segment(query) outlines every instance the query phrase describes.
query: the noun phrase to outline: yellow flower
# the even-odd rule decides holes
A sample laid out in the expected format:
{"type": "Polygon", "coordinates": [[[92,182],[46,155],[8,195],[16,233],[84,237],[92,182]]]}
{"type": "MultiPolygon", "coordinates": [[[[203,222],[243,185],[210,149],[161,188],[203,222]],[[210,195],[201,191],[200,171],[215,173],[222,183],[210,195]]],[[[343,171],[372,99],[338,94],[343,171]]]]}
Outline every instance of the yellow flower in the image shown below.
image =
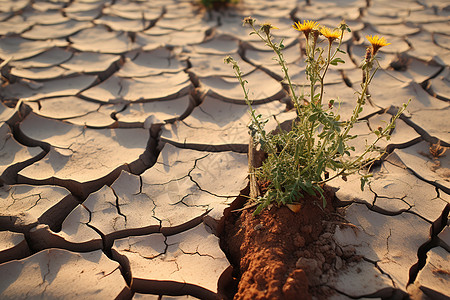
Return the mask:
{"type": "Polygon", "coordinates": [[[341,34],[341,30],[337,29],[334,29],[332,32],[329,28],[325,27],[322,27],[320,30],[320,32],[324,37],[328,39],[330,44],[335,40],[340,38],[341,34]]]}
{"type": "Polygon", "coordinates": [[[312,31],[317,29],[319,25],[319,23],[314,21],[305,21],[304,19],[303,24],[299,22],[295,23],[292,25],[295,30],[303,32],[307,40],[309,37],[309,35],[312,31]]]}
{"type": "Polygon", "coordinates": [[[378,35],[372,36],[367,35],[366,37],[368,41],[372,44],[372,55],[374,56],[380,48],[392,44],[387,42],[384,37],[381,37],[381,39],[378,35]]]}

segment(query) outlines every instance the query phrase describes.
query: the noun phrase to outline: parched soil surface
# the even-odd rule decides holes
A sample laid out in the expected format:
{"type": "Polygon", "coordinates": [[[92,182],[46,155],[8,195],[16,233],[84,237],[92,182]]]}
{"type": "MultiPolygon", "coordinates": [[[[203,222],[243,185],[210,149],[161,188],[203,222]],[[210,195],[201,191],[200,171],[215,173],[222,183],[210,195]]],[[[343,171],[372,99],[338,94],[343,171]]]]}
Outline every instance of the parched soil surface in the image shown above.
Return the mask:
{"type": "Polygon", "coordinates": [[[221,245],[234,267],[234,275],[239,282],[235,291],[234,299],[309,299],[313,296],[325,297],[334,291],[322,285],[335,270],[342,268],[346,258],[355,259],[354,249],[345,249],[345,258],[342,249],[336,250],[336,245],[331,238],[337,218],[333,204],[334,192],[327,191],[328,204],[324,210],[313,202],[320,203],[320,199],[303,199],[301,211],[295,213],[285,206],[279,207],[273,207],[269,210],[265,210],[255,217],[252,213],[254,208],[245,209],[238,213],[233,206],[224,215],[221,245]]]}
{"type": "MultiPolygon", "coordinates": [[[[276,280],[266,279],[281,293],[305,275],[308,279],[308,293],[323,300],[332,287],[341,299],[379,298],[387,293],[409,293],[412,286],[434,299],[450,295],[450,228],[447,224],[450,207],[450,89],[450,28],[449,1],[397,0],[352,0],[342,1],[320,0],[244,0],[231,9],[219,12],[202,10],[189,0],[1,0],[0,11],[0,299],[71,299],[75,294],[81,299],[217,299],[232,271],[224,250],[235,266],[236,280],[269,275],[258,256],[285,262],[276,280]],[[325,99],[340,99],[334,110],[343,120],[352,114],[361,76],[359,65],[368,45],[366,34],[382,36],[391,44],[379,50],[380,68],[370,87],[370,101],[361,114],[353,142],[360,150],[375,137],[373,130],[389,121],[399,106],[412,98],[406,113],[398,121],[389,141],[378,144],[390,154],[373,178],[370,188],[361,193],[358,176],[329,181],[329,185],[340,189],[335,196],[348,205],[342,208],[350,226],[334,228],[334,214],[301,232],[280,208],[253,219],[250,212],[232,213],[227,225],[235,248],[220,247],[216,227],[229,203],[248,185],[248,108],[232,68],[222,62],[227,54],[240,63],[256,112],[269,120],[266,131],[296,117],[285,102],[289,97],[279,65],[272,60],[273,54],[242,25],[243,17],[257,17],[257,24],[268,21],[280,29],[273,31],[274,42],[285,44],[285,56],[294,85],[305,85],[305,36],[291,27],[294,22],[310,19],[334,27],[344,18],[353,31],[345,36],[339,57],[347,63],[330,67],[326,80],[325,99]],[[241,249],[243,263],[250,271],[260,267],[259,273],[240,276],[241,249]],[[348,263],[356,250],[364,260],[348,263]],[[265,241],[254,250],[248,248],[258,240],[265,241]],[[297,244],[303,246],[287,247],[298,235],[297,244]],[[283,232],[279,239],[272,231],[283,232]]],[[[255,294],[261,286],[247,283],[242,289],[255,294]]],[[[305,207],[308,216],[316,214],[305,207]]],[[[302,213],[293,217],[302,221],[302,213]]]]}

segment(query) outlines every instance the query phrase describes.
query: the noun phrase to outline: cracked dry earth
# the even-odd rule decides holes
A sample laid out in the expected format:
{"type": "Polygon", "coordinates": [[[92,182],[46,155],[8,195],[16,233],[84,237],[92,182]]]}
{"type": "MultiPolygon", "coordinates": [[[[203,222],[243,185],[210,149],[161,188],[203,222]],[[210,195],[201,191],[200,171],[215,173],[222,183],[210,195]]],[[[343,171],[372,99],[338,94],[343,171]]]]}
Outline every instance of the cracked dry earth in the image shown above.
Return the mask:
{"type": "Polygon", "coordinates": [[[357,177],[333,181],[344,217],[351,226],[338,226],[327,238],[332,240],[338,252],[349,247],[362,258],[343,267],[338,258],[331,262],[336,270],[334,278],[319,279],[316,284],[333,290],[328,299],[371,298],[400,299],[406,292],[419,299],[447,299],[450,294],[450,230],[448,223],[450,204],[450,151],[444,153],[450,143],[450,2],[446,0],[320,0],[303,1],[281,0],[243,0],[239,6],[224,12],[204,13],[188,0],[0,0],[0,57],[1,61],[0,122],[0,299],[53,298],[106,299],[214,299],[219,297],[218,288],[230,272],[230,264],[220,246],[215,228],[225,209],[248,184],[247,172],[248,116],[240,87],[230,67],[223,64],[223,57],[230,54],[239,60],[258,112],[269,118],[269,127],[274,128],[277,121],[293,119],[293,113],[286,111],[287,89],[280,69],[265,46],[240,25],[242,18],[251,15],[262,21],[269,20],[280,29],[273,32],[276,38],[285,38],[285,56],[294,82],[305,82],[304,47],[300,34],[291,28],[293,21],[312,19],[333,27],[344,17],[353,31],[345,37],[343,58],[347,63],[329,70],[326,97],[341,99],[340,114],[344,117],[350,116],[361,75],[357,67],[367,46],[364,35],[384,35],[392,45],[381,49],[381,67],[370,89],[371,101],[354,130],[359,136],[354,143],[363,146],[373,130],[391,117],[397,107],[412,97],[412,103],[398,122],[390,141],[381,145],[391,154],[375,171],[373,183],[361,193],[357,177]]]}

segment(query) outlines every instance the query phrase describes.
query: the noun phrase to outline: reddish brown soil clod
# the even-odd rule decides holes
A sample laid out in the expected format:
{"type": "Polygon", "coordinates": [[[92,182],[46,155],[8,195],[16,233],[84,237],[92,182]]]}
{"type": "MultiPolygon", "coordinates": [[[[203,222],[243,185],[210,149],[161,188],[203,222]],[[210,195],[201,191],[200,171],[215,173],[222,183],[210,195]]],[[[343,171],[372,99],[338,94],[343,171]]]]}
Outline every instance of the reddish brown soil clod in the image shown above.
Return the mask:
{"type": "Polygon", "coordinates": [[[332,200],[335,195],[331,192],[327,192],[327,207],[323,209],[313,203],[321,203],[321,199],[303,199],[301,211],[295,213],[285,206],[263,210],[259,215],[253,216],[253,209],[247,209],[240,212],[232,212],[233,206],[225,214],[221,239],[221,245],[235,269],[235,275],[239,281],[234,299],[311,299],[312,295],[317,295],[318,289],[312,287],[311,283],[317,283],[318,277],[323,273],[315,268],[309,268],[305,262],[316,260],[322,256],[324,263],[333,263],[334,258],[329,259],[322,254],[310,253],[316,251],[310,247],[317,241],[326,228],[323,221],[329,221],[334,211],[332,200]],[[307,257],[302,261],[299,257],[307,257]]]}

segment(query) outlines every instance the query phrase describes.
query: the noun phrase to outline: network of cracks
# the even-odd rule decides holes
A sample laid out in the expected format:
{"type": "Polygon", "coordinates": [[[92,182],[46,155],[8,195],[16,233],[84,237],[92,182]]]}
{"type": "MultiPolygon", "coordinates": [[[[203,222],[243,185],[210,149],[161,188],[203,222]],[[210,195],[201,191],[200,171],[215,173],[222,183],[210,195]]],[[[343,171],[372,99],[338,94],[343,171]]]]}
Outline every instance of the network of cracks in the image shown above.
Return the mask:
{"type": "Polygon", "coordinates": [[[336,270],[334,278],[319,277],[315,284],[335,291],[328,299],[371,298],[396,299],[409,294],[432,299],[446,299],[450,294],[450,230],[448,224],[450,205],[450,159],[447,150],[450,145],[450,68],[450,5],[444,1],[407,0],[397,1],[354,0],[338,1],[259,1],[247,0],[227,10],[206,12],[189,0],[128,1],[114,0],[19,0],[0,2],[0,68],[1,72],[0,109],[0,298],[63,298],[182,299],[186,298],[217,299],[230,273],[230,262],[219,244],[217,226],[225,210],[247,186],[248,115],[241,88],[231,68],[223,63],[225,55],[232,55],[241,65],[256,111],[268,119],[267,129],[275,129],[278,122],[294,119],[295,115],[289,108],[288,92],[281,70],[272,53],[242,25],[242,18],[251,15],[261,22],[269,20],[280,29],[272,31],[275,39],[284,39],[286,59],[293,82],[305,83],[304,43],[302,36],[290,27],[294,21],[313,20],[334,28],[344,18],[352,30],[344,39],[342,59],[347,63],[330,69],[324,97],[338,99],[342,119],[351,114],[362,77],[358,67],[367,47],[366,35],[383,35],[392,44],[381,49],[380,68],[370,88],[370,102],[361,114],[361,120],[351,131],[359,136],[353,143],[361,149],[372,138],[374,129],[388,121],[402,103],[412,100],[407,110],[400,118],[390,140],[379,145],[387,150],[387,157],[374,171],[374,177],[368,188],[361,192],[357,176],[332,181],[347,226],[338,227],[325,238],[333,242],[338,252],[349,248],[362,259],[342,265],[336,257],[329,265],[336,270]]]}

